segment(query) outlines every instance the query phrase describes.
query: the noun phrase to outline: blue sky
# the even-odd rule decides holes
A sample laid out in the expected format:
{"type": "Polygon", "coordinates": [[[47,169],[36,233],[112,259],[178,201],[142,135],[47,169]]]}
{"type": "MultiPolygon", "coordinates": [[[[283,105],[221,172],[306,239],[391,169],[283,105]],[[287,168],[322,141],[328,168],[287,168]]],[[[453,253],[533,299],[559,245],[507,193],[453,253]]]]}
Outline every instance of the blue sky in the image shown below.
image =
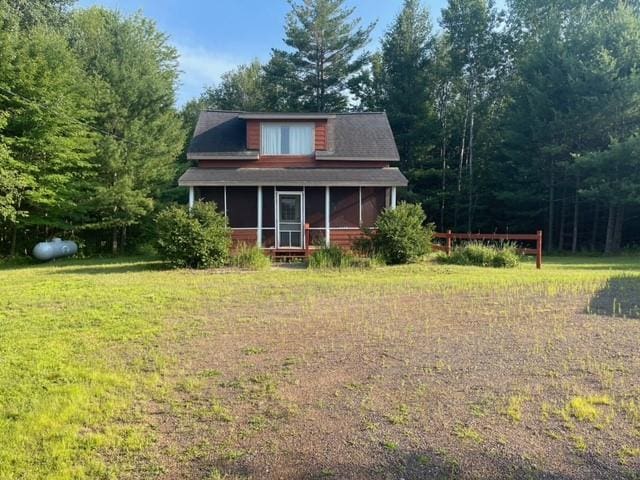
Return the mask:
{"type": "MultiPolygon", "coordinates": [[[[80,0],[78,5],[87,6],[97,4],[129,14],[138,10],[156,21],[160,29],[168,34],[180,53],[181,83],[178,94],[178,104],[182,105],[188,100],[199,95],[206,86],[216,83],[221,74],[239,64],[248,62],[254,58],[267,61],[271,47],[282,47],[284,17],[289,10],[287,0],[80,0]]],[[[347,0],[347,4],[356,8],[356,14],[366,23],[379,20],[373,35],[370,51],[378,47],[380,38],[400,8],[403,0],[347,0]]],[[[427,0],[426,4],[435,22],[439,16],[446,0],[427,0]]]]}

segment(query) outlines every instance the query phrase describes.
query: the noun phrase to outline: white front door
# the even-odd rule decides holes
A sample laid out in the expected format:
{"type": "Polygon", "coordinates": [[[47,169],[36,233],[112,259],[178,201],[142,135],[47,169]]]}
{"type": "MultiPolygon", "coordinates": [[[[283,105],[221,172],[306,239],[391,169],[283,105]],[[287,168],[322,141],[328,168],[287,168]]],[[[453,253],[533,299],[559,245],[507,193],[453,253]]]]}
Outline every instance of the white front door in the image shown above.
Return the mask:
{"type": "Polygon", "coordinates": [[[277,192],[277,248],[304,248],[304,227],[302,201],[303,196],[302,192],[277,192]]]}

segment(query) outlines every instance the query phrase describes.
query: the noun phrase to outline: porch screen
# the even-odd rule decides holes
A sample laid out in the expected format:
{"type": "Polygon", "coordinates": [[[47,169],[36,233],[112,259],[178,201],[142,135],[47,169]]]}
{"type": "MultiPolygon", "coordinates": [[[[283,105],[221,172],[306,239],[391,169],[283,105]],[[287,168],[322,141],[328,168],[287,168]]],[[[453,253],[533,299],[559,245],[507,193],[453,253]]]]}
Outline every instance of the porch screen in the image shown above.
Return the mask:
{"type": "Polygon", "coordinates": [[[263,228],[275,228],[275,214],[274,209],[275,205],[274,194],[274,187],[262,187],[263,197],[263,228]]]}
{"type": "Polygon", "coordinates": [[[311,228],[325,228],[325,187],[307,187],[305,190],[305,215],[306,223],[309,223],[311,228]]]}
{"type": "Polygon", "coordinates": [[[218,211],[222,213],[224,212],[224,187],[197,187],[195,194],[195,199],[200,201],[211,202],[215,202],[218,211]]]}
{"type": "Polygon", "coordinates": [[[371,227],[374,225],[378,215],[386,206],[386,187],[362,187],[362,221],[364,227],[371,227]]]}
{"type": "Polygon", "coordinates": [[[330,227],[346,227],[359,228],[359,188],[355,187],[330,187],[330,227]]]}
{"type": "Polygon", "coordinates": [[[257,187],[227,187],[227,214],[231,228],[257,228],[257,187]]]}

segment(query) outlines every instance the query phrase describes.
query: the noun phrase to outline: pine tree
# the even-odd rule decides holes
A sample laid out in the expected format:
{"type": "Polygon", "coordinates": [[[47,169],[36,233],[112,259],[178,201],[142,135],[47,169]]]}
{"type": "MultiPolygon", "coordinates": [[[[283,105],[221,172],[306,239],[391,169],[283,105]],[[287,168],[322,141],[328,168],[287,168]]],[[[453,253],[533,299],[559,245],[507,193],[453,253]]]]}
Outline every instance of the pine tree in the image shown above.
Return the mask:
{"type": "Polygon", "coordinates": [[[431,30],[431,24],[427,10],[421,6],[419,0],[405,0],[403,7],[382,40],[382,72],[385,95],[383,108],[387,111],[398,147],[403,168],[407,171],[419,165],[430,149],[429,141],[432,137],[434,123],[433,112],[430,108],[430,87],[428,81],[428,72],[432,55],[433,41],[431,30]]]}
{"type": "Polygon", "coordinates": [[[369,61],[369,53],[361,50],[367,45],[374,24],[361,28],[359,18],[351,19],[355,9],[344,7],[345,0],[303,0],[300,4],[291,0],[291,12],[287,15],[285,29],[285,43],[291,50],[287,51],[274,49],[271,60],[267,66],[267,78],[275,81],[273,85],[282,89],[288,105],[300,106],[301,109],[320,112],[345,110],[348,106],[348,96],[347,91],[350,79],[359,74],[369,61]]]}

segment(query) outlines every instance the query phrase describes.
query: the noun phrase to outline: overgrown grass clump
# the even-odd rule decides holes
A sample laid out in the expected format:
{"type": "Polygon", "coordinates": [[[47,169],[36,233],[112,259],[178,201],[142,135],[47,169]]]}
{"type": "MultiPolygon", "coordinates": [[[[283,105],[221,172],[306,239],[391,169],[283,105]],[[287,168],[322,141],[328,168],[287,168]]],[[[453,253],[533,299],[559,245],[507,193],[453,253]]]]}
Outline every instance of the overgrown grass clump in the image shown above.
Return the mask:
{"type": "Polygon", "coordinates": [[[241,243],[232,254],[230,261],[231,265],[239,268],[251,270],[262,270],[271,267],[271,258],[266,255],[261,249],[254,245],[249,245],[245,243],[241,243]]]}
{"type": "Polygon", "coordinates": [[[324,246],[313,252],[309,258],[308,267],[316,269],[332,269],[355,268],[369,268],[383,263],[376,257],[361,257],[332,244],[331,246],[324,246]]]}
{"type": "Polygon", "coordinates": [[[470,242],[458,247],[457,246],[449,256],[442,254],[437,258],[443,263],[459,265],[488,267],[503,268],[512,268],[517,266],[520,261],[520,256],[517,252],[515,245],[508,243],[497,245],[486,244],[479,242],[470,242]]]}

